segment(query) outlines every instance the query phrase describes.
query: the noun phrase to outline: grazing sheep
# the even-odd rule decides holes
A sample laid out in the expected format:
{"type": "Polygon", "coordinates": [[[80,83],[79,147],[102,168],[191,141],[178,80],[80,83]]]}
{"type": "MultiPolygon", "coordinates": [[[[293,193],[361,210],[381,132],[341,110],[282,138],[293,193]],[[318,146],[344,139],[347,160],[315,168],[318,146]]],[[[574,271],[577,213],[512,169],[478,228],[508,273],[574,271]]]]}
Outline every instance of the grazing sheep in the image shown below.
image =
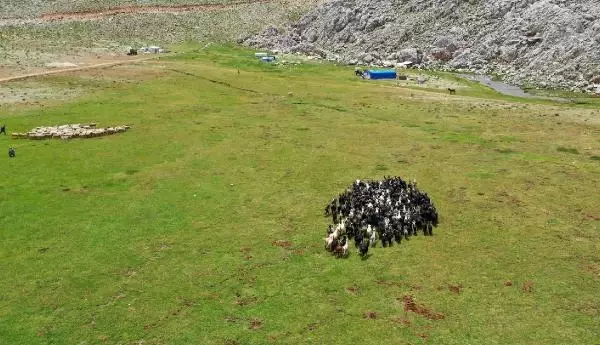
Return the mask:
{"type": "Polygon", "coordinates": [[[371,246],[375,247],[377,239],[377,232],[375,231],[374,230],[371,234],[370,239],[369,241],[371,246]]]}
{"type": "Polygon", "coordinates": [[[366,240],[359,245],[359,254],[363,257],[367,255],[369,248],[369,244],[366,240]]]}
{"type": "Polygon", "coordinates": [[[333,246],[334,240],[335,240],[332,235],[328,235],[330,236],[324,238],[325,242],[325,248],[329,250],[331,250],[333,246]]]}
{"type": "Polygon", "coordinates": [[[357,247],[361,246],[360,245],[363,241],[363,237],[362,232],[361,234],[360,232],[355,235],[355,246],[357,247]]]}
{"type": "Polygon", "coordinates": [[[346,256],[350,253],[348,252],[349,244],[350,241],[347,237],[345,240],[345,243],[342,248],[343,248],[342,256],[346,256]]]}
{"type": "Polygon", "coordinates": [[[434,205],[427,194],[417,189],[416,182],[407,182],[397,177],[390,177],[380,181],[366,181],[356,180],[348,190],[332,200],[325,208],[325,215],[332,218],[333,224],[328,227],[328,236],[325,240],[327,250],[332,251],[337,254],[347,255],[347,251],[343,247],[348,245],[348,241],[354,238],[355,244],[360,253],[366,253],[369,247],[375,247],[379,238],[384,248],[392,246],[395,242],[399,244],[403,238],[408,240],[411,236],[415,236],[422,230],[425,236],[433,235],[433,227],[438,226],[438,215],[434,205]]]}

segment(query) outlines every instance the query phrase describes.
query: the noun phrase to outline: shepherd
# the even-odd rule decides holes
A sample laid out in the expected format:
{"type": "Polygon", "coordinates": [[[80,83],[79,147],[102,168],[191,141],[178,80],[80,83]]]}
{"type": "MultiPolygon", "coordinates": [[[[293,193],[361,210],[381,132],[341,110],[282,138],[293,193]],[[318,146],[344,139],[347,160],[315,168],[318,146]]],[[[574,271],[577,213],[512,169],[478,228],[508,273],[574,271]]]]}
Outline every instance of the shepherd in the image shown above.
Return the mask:
{"type": "Polygon", "coordinates": [[[7,135],[6,132],[6,128],[4,124],[0,127],[0,134],[3,133],[5,134],[3,135],[7,135]]]}

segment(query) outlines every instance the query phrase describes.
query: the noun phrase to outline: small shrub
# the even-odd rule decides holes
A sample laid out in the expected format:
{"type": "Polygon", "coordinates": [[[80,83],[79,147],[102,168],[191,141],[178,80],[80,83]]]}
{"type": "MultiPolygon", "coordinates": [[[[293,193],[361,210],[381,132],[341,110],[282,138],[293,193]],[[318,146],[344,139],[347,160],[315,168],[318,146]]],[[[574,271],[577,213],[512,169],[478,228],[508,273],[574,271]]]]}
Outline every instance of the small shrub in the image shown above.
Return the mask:
{"type": "Polygon", "coordinates": [[[562,152],[574,154],[579,154],[579,152],[578,150],[574,148],[570,148],[564,147],[560,146],[562,147],[558,147],[557,150],[558,152],[562,152]]]}

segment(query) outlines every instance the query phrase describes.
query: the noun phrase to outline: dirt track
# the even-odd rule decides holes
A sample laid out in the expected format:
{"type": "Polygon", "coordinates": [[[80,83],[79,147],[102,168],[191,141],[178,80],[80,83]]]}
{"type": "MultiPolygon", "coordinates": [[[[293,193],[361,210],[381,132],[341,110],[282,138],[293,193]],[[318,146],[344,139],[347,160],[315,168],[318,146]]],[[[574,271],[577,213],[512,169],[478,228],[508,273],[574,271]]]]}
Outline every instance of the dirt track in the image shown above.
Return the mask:
{"type": "Polygon", "coordinates": [[[91,65],[79,67],[58,69],[28,74],[23,75],[0,78],[0,83],[20,80],[43,76],[47,75],[63,73],[86,70],[90,69],[103,68],[126,64],[130,64],[139,62],[155,58],[158,56],[150,56],[152,57],[135,58],[124,60],[113,61],[109,62],[91,65]]]}
{"type": "Polygon", "coordinates": [[[194,12],[203,12],[224,10],[234,8],[238,6],[252,4],[268,3],[273,0],[249,0],[229,3],[211,4],[197,4],[165,5],[120,6],[104,9],[97,9],[74,12],[68,12],[46,13],[37,18],[21,19],[0,19],[0,26],[32,24],[67,21],[81,21],[96,20],[120,14],[150,14],[194,12]]]}

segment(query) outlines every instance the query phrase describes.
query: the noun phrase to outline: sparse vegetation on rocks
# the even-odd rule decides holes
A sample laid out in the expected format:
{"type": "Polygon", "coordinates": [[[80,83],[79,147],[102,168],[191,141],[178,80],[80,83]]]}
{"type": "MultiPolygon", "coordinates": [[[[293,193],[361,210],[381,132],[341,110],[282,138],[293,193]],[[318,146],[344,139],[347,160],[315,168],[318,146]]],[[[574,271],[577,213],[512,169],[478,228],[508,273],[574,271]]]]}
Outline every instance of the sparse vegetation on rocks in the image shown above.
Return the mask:
{"type": "Polygon", "coordinates": [[[600,7],[596,0],[576,1],[546,0],[520,1],[498,0],[473,1],[411,0],[399,2],[390,0],[332,0],[318,7],[290,26],[284,27],[271,26],[260,34],[245,41],[250,46],[274,49],[285,52],[297,52],[352,64],[379,65],[389,67],[407,61],[428,68],[487,74],[494,73],[511,82],[521,85],[567,88],[572,90],[600,93],[600,49],[600,7]]]}

